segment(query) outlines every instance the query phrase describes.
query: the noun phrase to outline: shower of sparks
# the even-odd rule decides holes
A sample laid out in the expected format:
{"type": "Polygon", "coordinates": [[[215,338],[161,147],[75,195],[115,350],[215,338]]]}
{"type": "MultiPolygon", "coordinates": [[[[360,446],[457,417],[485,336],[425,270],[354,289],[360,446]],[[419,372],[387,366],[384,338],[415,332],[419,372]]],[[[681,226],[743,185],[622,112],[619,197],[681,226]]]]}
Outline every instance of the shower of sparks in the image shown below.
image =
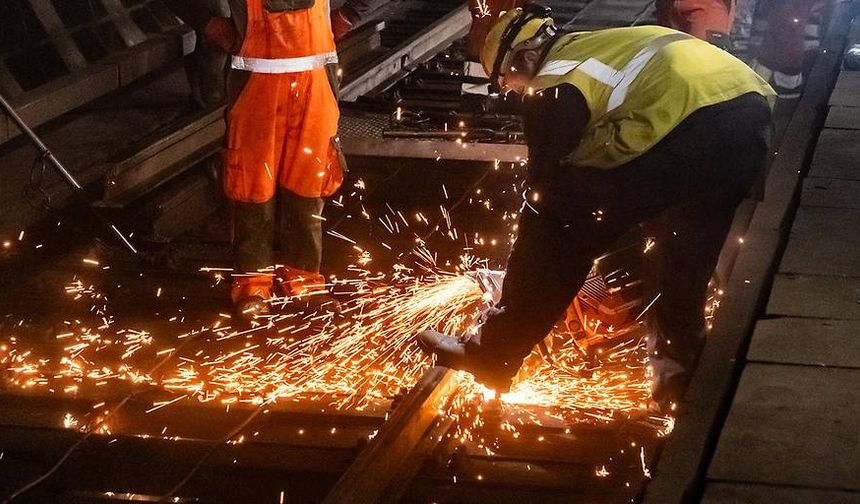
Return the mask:
{"type": "MultiPolygon", "coordinates": [[[[326,410],[384,412],[433,364],[415,344],[415,334],[429,328],[457,336],[470,332],[489,301],[472,272],[487,265],[470,255],[515,242],[519,212],[498,202],[500,194],[522,195],[522,187],[512,183],[498,194],[477,186],[467,192],[462,201],[500,220],[505,234],[492,235],[492,229],[458,230],[453,212],[457,204],[406,211],[385,204],[386,212],[372,216],[361,200],[366,183],[358,178],[346,198],[357,197],[354,216],[380,227],[380,235],[395,240],[409,239],[411,251],[400,253],[389,273],[372,272],[369,268],[382,252],[376,245],[397,254],[386,242],[363,243],[331,226],[326,233],[349,250],[354,262],[340,278],[330,278],[328,286],[343,302],[343,313],[301,311],[301,299],[272,298],[273,315],[260,316],[250,328],[236,328],[229,313],[216,314],[209,322],[190,330],[175,317],[159,329],[126,326],[115,318],[105,295],[81,277],[65,287],[68,298],[90,307],[87,320],[66,320],[54,334],[60,353],[26,345],[11,331],[0,335],[0,386],[85,399],[95,397],[93,411],[73,411],[58,420],[63,427],[85,433],[106,434],[127,428],[113,414],[125,403],[109,393],[112,388],[149,398],[141,414],[156,416],[179,405],[208,402],[229,410],[239,403],[260,410],[278,403],[307,402],[326,410]],[[441,259],[428,243],[432,234],[463,253],[457,266],[441,259]]],[[[672,417],[648,416],[651,381],[641,324],[614,327],[580,316],[578,322],[561,321],[525,364],[508,392],[498,397],[466,373],[458,372],[456,392],[439,413],[440,421],[449,422],[446,439],[473,444],[488,454],[494,454],[501,437],[546,442],[545,437],[529,437],[523,428],[530,425],[567,426],[635,421],[655,437],[667,436],[675,426],[672,417]]],[[[217,285],[230,278],[230,268],[201,268],[217,285]]],[[[104,259],[88,257],[82,260],[86,271],[101,269],[104,259]]],[[[604,465],[594,471],[599,479],[616,473],[604,465]]],[[[457,197],[443,184],[439,192],[448,203],[457,197]]],[[[165,298],[175,288],[155,289],[155,297],[165,298]]],[[[332,201],[335,207],[348,208],[343,196],[332,201]]],[[[125,432],[150,438],[155,433],[125,432]]],[[[251,438],[237,435],[232,444],[251,438]]],[[[714,295],[711,306],[717,308],[719,296],[714,295]]],[[[499,170],[498,161],[489,170],[499,170]]]]}
{"type": "MultiPolygon", "coordinates": [[[[282,400],[321,399],[340,409],[362,410],[385,403],[406,388],[413,386],[431,363],[414,342],[414,334],[428,327],[450,334],[462,334],[471,329],[487,299],[475,279],[465,273],[471,263],[447,272],[430,267],[420,273],[400,265],[389,279],[359,270],[356,279],[339,281],[357,288],[341,315],[295,312],[266,317],[255,327],[239,331],[228,326],[207,328],[177,336],[166,349],[155,345],[149,332],[127,328],[117,329],[111,317],[102,314],[103,324],[97,329],[71,322],[69,330],[55,336],[63,345],[63,356],[57,360],[46,359],[8,339],[0,348],[0,361],[7,373],[7,384],[25,389],[42,388],[74,395],[114,380],[173,392],[175,397],[154,402],[148,413],[190,398],[203,402],[263,404],[282,400]],[[156,376],[146,373],[144,363],[172,353],[169,364],[156,376]],[[215,345],[194,345],[175,353],[176,342],[193,337],[201,338],[215,345]]],[[[599,367],[595,368],[584,356],[575,338],[560,325],[546,340],[552,357],[535,350],[509,392],[501,396],[502,405],[512,408],[539,407],[552,409],[566,422],[605,422],[641,415],[648,401],[651,387],[646,352],[638,337],[617,338],[613,347],[603,350],[599,367]]],[[[454,408],[447,413],[468,422],[481,422],[466,410],[493,394],[465,376],[454,408]]],[[[102,295],[79,281],[66,288],[69,295],[90,300],[102,310],[107,308],[102,295]]],[[[656,418],[657,430],[671,429],[670,419],[656,418]]],[[[468,425],[460,431],[468,436],[468,425]]]]}
{"type": "Polygon", "coordinates": [[[641,466],[643,474],[646,478],[651,478],[651,474],[649,469],[647,468],[646,463],[645,450],[643,446],[641,449],[640,447],[640,458],[641,466]]]}
{"type": "Polygon", "coordinates": [[[482,294],[474,281],[461,275],[436,275],[426,279],[412,278],[405,269],[397,273],[392,284],[382,284],[379,279],[369,277],[360,281],[360,293],[344,305],[343,315],[280,315],[269,318],[255,329],[222,333],[217,339],[244,341],[259,334],[266,342],[229,352],[225,351],[202,359],[182,359],[177,368],[162,381],[161,385],[170,390],[185,393],[202,401],[235,399],[254,402],[264,399],[330,397],[336,407],[362,410],[374,403],[390,399],[403,388],[414,384],[428,365],[428,360],[411,340],[416,332],[428,326],[452,332],[460,331],[476,317],[482,294]]]}

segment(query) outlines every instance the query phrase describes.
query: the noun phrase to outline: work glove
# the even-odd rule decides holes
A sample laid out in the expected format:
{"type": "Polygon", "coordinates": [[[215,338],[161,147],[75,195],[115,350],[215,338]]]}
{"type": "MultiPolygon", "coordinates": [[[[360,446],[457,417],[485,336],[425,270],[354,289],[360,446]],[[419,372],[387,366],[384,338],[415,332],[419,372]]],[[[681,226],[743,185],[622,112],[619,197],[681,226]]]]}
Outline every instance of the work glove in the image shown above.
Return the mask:
{"type": "Polygon", "coordinates": [[[502,288],[505,275],[505,271],[501,270],[494,270],[483,268],[476,270],[467,272],[466,275],[477,282],[485,296],[484,298],[487,303],[494,305],[500,301],[502,293],[502,288]]]}
{"type": "Polygon", "coordinates": [[[204,28],[203,33],[204,39],[206,43],[218,48],[226,53],[231,54],[238,49],[238,35],[234,25],[230,18],[214,16],[207,23],[204,28]]]}
{"type": "Polygon", "coordinates": [[[331,27],[335,42],[339,41],[354,27],[354,23],[342,7],[331,11],[331,27]]]}

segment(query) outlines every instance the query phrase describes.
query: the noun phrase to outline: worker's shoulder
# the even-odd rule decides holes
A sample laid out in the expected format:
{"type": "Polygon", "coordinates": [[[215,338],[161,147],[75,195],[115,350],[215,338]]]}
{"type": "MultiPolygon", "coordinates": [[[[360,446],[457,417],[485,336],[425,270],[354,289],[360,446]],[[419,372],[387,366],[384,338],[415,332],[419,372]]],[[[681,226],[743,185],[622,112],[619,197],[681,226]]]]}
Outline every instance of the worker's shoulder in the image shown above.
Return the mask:
{"type": "Polygon", "coordinates": [[[623,38],[647,38],[651,37],[676,34],[687,37],[694,38],[682,32],[667,27],[656,25],[638,25],[634,26],[606,28],[591,31],[575,32],[568,33],[574,38],[578,38],[591,36],[600,37],[611,37],[613,36],[623,38]]]}
{"type": "Polygon", "coordinates": [[[572,32],[565,34],[562,38],[562,45],[590,47],[596,49],[600,48],[611,51],[626,47],[631,48],[639,46],[648,46],[661,47],[668,43],[679,41],[689,41],[696,43],[698,39],[679,31],[666,27],[654,25],[644,25],[640,26],[608,28],[584,32],[572,32]]]}

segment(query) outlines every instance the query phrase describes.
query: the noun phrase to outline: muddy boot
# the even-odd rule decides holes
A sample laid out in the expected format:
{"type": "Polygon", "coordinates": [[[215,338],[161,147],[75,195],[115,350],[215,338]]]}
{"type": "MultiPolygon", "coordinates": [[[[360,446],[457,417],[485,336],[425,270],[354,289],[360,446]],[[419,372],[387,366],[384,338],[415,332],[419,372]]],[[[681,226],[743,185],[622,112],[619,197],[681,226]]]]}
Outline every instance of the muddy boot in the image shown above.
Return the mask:
{"type": "Polygon", "coordinates": [[[278,267],[275,271],[274,285],[276,294],[286,300],[279,305],[286,311],[330,312],[337,313],[342,312],[342,306],[327,290],[321,275],[317,274],[296,274],[288,268],[278,267]],[[304,276],[313,277],[319,278],[304,278],[304,276]]]}

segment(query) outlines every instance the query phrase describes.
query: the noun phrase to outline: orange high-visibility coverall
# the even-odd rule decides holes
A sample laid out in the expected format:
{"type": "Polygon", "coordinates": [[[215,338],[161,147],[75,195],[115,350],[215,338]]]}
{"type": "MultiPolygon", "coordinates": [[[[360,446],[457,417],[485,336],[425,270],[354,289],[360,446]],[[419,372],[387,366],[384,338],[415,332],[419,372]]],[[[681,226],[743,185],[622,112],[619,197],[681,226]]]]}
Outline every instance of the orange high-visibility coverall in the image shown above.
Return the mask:
{"type": "MultiPolygon", "coordinates": [[[[293,199],[318,198],[330,195],[338,189],[344,177],[336,138],[339,115],[338,105],[325,66],[338,61],[330,25],[328,1],[317,0],[308,7],[295,10],[271,11],[266,0],[246,0],[247,22],[243,42],[232,62],[232,68],[251,72],[249,79],[228,115],[225,191],[229,198],[247,207],[272,202],[278,188],[288,191],[293,199]]],[[[249,296],[270,297],[273,283],[272,274],[259,274],[255,271],[236,271],[232,293],[234,302],[249,296]]],[[[325,283],[317,271],[311,271],[319,266],[317,258],[315,265],[302,267],[289,263],[284,271],[293,293],[308,285],[325,283]]],[[[253,268],[273,266],[269,264],[257,264],[253,268]]],[[[303,219],[320,217],[303,214],[303,219]]]]}
{"type": "Polygon", "coordinates": [[[719,34],[726,36],[731,33],[734,20],[734,12],[737,0],[656,0],[656,15],[659,23],[663,25],[689,34],[703,40],[710,40],[710,34],[719,34]]]}
{"type": "Polygon", "coordinates": [[[815,6],[820,0],[760,0],[759,11],[766,21],[767,28],[760,47],[755,52],[756,59],[771,69],[787,74],[797,75],[801,73],[805,50],[805,31],[815,6]]]}

